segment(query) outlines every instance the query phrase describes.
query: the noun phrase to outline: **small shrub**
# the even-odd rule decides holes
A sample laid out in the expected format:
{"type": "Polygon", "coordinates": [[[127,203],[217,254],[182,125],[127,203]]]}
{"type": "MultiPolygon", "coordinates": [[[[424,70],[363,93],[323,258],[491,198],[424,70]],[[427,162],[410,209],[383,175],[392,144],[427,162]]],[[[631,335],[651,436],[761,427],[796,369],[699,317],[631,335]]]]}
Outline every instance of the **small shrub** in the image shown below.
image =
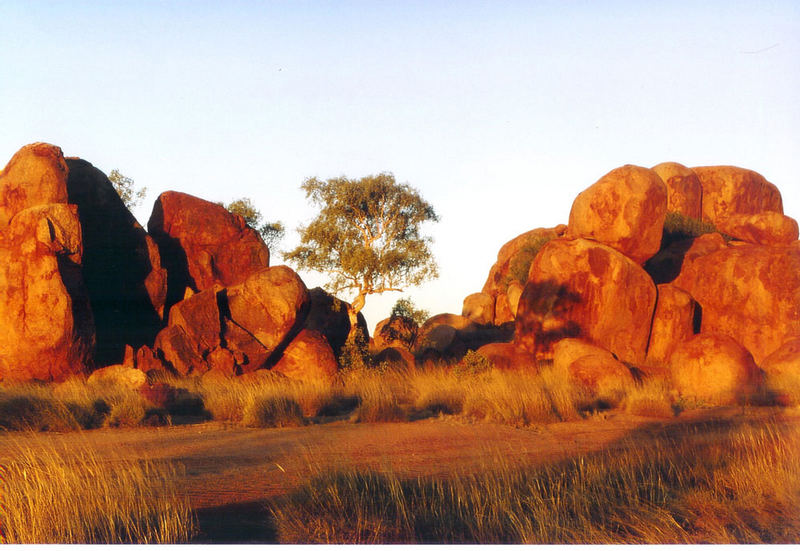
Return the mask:
{"type": "Polygon", "coordinates": [[[483,355],[470,349],[464,356],[458,364],[453,369],[453,371],[456,375],[464,377],[475,376],[481,375],[487,373],[493,369],[493,363],[483,355]]]}
{"type": "Polygon", "coordinates": [[[131,393],[118,398],[110,404],[110,410],[108,415],[105,420],[105,425],[111,427],[131,427],[140,425],[146,415],[146,410],[144,402],[138,394],[131,393]]]}
{"type": "Polygon", "coordinates": [[[546,244],[554,238],[553,236],[536,236],[517,253],[513,258],[509,266],[509,272],[505,283],[507,287],[513,281],[518,281],[524,285],[527,281],[531,264],[542,248],[546,244]]]}
{"type": "Polygon", "coordinates": [[[340,352],[338,359],[341,370],[360,370],[367,369],[371,367],[368,345],[365,336],[360,332],[356,332],[348,336],[348,337],[340,352]]]}
{"type": "Polygon", "coordinates": [[[269,394],[251,397],[245,405],[242,414],[242,422],[245,426],[262,428],[277,427],[290,427],[303,426],[305,421],[301,407],[294,399],[277,393],[269,394]]]}
{"type": "Polygon", "coordinates": [[[677,212],[668,212],[665,219],[662,236],[661,249],[666,247],[673,243],[698,237],[705,234],[719,232],[726,241],[732,241],[732,237],[719,231],[713,223],[689,217],[677,212]]]}

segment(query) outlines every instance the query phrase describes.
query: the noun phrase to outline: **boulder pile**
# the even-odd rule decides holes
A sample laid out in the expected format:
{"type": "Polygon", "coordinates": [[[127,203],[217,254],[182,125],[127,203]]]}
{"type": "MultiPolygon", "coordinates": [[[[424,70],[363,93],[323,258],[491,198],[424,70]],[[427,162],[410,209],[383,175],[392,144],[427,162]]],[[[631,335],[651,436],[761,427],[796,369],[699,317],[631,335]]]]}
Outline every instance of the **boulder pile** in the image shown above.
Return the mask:
{"type": "Polygon", "coordinates": [[[779,189],[754,171],[728,166],[688,168],[677,163],[663,163],[650,169],[627,165],[611,171],[575,198],[567,226],[527,231],[503,246],[479,296],[469,294],[464,303],[464,315],[487,320],[486,312],[494,306],[493,326],[513,325],[513,336],[501,348],[495,344],[479,349],[499,367],[508,368],[510,358],[534,357],[537,362],[517,361],[519,367],[550,361],[590,388],[605,378],[621,381],[649,373],[667,373],[682,396],[713,404],[730,404],[753,396],[770,372],[800,371],[796,344],[800,335],[800,245],[797,222],[784,214],[779,189]]]}
{"type": "Polygon", "coordinates": [[[180,192],[165,192],[157,199],[146,232],[128,210],[105,175],[83,159],[65,158],[59,147],[37,142],[19,150],[0,174],[0,324],[0,381],[59,381],[73,375],[93,375],[93,382],[111,378],[142,383],[142,373],[164,370],[183,375],[226,377],[267,370],[300,380],[331,380],[338,368],[335,356],[350,328],[345,306],[319,289],[309,292],[300,277],[287,266],[269,266],[270,252],[257,232],[221,206],[180,192]]]}

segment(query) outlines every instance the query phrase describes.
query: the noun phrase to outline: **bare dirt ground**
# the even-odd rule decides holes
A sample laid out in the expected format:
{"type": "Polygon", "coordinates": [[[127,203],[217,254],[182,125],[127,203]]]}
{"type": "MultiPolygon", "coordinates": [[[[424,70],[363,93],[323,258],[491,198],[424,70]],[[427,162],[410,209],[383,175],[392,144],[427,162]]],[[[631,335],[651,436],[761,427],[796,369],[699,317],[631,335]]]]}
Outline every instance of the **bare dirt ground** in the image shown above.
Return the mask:
{"type": "MultiPolygon", "coordinates": [[[[274,532],[268,521],[264,500],[292,491],[318,469],[362,467],[394,472],[403,477],[431,476],[444,477],[491,464],[499,460],[533,465],[556,461],[585,452],[619,449],[637,443],[636,436],[692,423],[701,423],[709,438],[715,438],[714,424],[723,427],[741,419],[775,419],[781,422],[800,423],[800,413],[761,408],[743,412],[740,407],[682,413],[680,417],[668,420],[656,420],[620,414],[593,417],[585,420],[525,428],[483,423],[467,423],[449,418],[436,418],[407,423],[380,423],[358,424],[339,422],[294,428],[250,429],[213,422],[193,425],[153,428],[108,429],[48,435],[57,444],[94,448],[110,461],[120,457],[174,461],[186,467],[178,484],[197,513],[201,533],[197,541],[230,542],[274,541],[274,532]]],[[[11,454],[7,438],[23,439],[27,436],[0,433],[0,462],[11,454]]]]}

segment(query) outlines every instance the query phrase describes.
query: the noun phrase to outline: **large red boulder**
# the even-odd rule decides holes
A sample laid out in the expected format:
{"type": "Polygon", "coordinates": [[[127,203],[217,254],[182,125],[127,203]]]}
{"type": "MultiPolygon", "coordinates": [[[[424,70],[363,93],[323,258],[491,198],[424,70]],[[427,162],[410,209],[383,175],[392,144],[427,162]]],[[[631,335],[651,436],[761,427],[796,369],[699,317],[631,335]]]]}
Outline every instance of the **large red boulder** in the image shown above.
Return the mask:
{"type": "Polygon", "coordinates": [[[676,348],[670,358],[670,375],[674,386],[682,397],[700,402],[706,405],[731,405],[748,399],[757,392],[760,381],[760,374],[752,355],[734,339],[726,335],[711,333],[700,333],[676,348]]]}
{"type": "Polygon", "coordinates": [[[672,284],[662,284],[657,286],[657,301],[652,323],[647,353],[647,363],[653,365],[665,365],[676,346],[689,339],[694,335],[695,302],[689,294],[672,284]]]}
{"type": "Polygon", "coordinates": [[[491,324],[494,320],[495,308],[495,298],[487,293],[482,292],[470,294],[463,300],[462,315],[463,316],[478,324],[485,325],[491,324]]]}
{"type": "Polygon", "coordinates": [[[506,371],[515,370],[536,372],[538,369],[538,364],[534,355],[512,343],[500,342],[486,344],[478,348],[477,352],[489,360],[495,369],[506,371]]]}
{"type": "Polygon", "coordinates": [[[781,195],[777,187],[770,183],[761,175],[751,170],[730,166],[705,166],[692,169],[701,182],[703,192],[702,207],[702,216],[703,220],[716,224],[728,216],[739,214],[755,214],[767,211],[782,214],[783,210],[781,195]]]}
{"type": "Polygon", "coordinates": [[[257,232],[248,226],[242,217],[231,213],[222,206],[184,193],[170,191],[161,194],[155,203],[148,225],[149,232],[158,245],[164,265],[168,272],[168,291],[167,304],[171,305],[183,298],[187,287],[196,292],[216,285],[227,287],[240,284],[250,276],[269,265],[269,250],[257,232]]]}
{"type": "Polygon", "coordinates": [[[84,243],[84,250],[82,270],[97,328],[97,342],[96,359],[99,365],[117,364],[121,362],[126,344],[136,348],[152,344],[156,335],[162,326],[167,289],[167,272],[162,266],[157,246],[129,211],[104,173],[82,159],[68,158],[66,162],[69,169],[67,188],[70,203],[77,205],[84,243]]]}
{"type": "Polygon", "coordinates": [[[0,232],[7,226],[15,214],[30,207],[35,206],[68,202],[67,189],[67,180],[68,168],[60,148],[46,143],[34,143],[21,148],[12,158],[0,174],[0,232]]]}
{"type": "Polygon", "coordinates": [[[332,349],[325,337],[315,331],[304,329],[290,342],[279,360],[271,370],[280,373],[288,378],[309,382],[330,382],[338,371],[338,365],[332,349]]]}
{"type": "Polygon", "coordinates": [[[700,219],[702,215],[702,187],[699,179],[692,169],[678,163],[670,162],[665,162],[651,168],[662,180],[666,186],[667,194],[667,212],[677,212],[689,218],[700,219]]]}
{"type": "Polygon", "coordinates": [[[293,330],[299,330],[307,316],[309,303],[308,292],[304,283],[294,271],[285,266],[277,266],[256,271],[241,284],[226,288],[226,317],[231,321],[226,323],[226,333],[228,325],[233,325],[247,332],[271,353],[279,347],[293,330]]]}
{"type": "Polygon", "coordinates": [[[614,360],[613,354],[605,349],[590,342],[584,339],[576,338],[564,338],[553,345],[553,364],[556,370],[563,372],[567,372],[571,364],[578,359],[585,356],[602,357],[614,360]]]}
{"type": "Polygon", "coordinates": [[[87,373],[93,366],[94,324],[81,274],[82,242],[76,206],[64,204],[47,204],[28,208],[17,213],[0,234],[0,325],[0,380],[61,380],[71,375],[87,373]]]}
{"type": "Polygon", "coordinates": [[[792,245],[770,247],[746,244],[722,249],[694,259],[683,269],[675,284],[686,290],[702,307],[701,331],[705,332],[720,333],[734,338],[750,351],[758,363],[782,345],[786,340],[800,336],[800,241],[792,245]]]}
{"type": "Polygon", "coordinates": [[[717,221],[716,225],[719,230],[737,239],[756,244],[769,245],[789,244],[798,239],[798,224],[794,219],[776,212],[767,211],[754,214],[733,214],[717,221]]]}
{"type": "Polygon", "coordinates": [[[641,265],[660,249],[663,225],[667,210],[667,189],[661,178],[652,170],[631,165],[626,165],[610,172],[578,195],[573,203],[569,218],[568,236],[591,239],[610,246],[641,265]]]}
{"type": "Polygon", "coordinates": [[[652,315],[656,299],[656,287],[649,275],[635,262],[610,247],[584,239],[559,239],[548,242],[532,264],[528,281],[518,306],[515,342],[544,359],[552,356],[552,344],[566,337],[582,337],[614,353],[622,360],[636,364],[645,359],[652,315]]]}

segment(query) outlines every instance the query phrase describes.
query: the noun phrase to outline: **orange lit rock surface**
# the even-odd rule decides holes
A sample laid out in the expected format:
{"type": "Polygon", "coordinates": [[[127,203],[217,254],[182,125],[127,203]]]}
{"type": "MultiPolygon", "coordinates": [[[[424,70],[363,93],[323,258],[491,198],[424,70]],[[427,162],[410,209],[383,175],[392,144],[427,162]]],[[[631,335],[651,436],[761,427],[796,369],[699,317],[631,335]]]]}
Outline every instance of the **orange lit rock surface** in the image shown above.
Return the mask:
{"type": "Polygon", "coordinates": [[[594,395],[599,395],[616,390],[623,390],[635,382],[628,366],[608,355],[601,354],[582,356],[571,363],[568,368],[570,379],[587,389],[594,395]]]}
{"type": "Polygon", "coordinates": [[[641,265],[660,249],[663,224],[667,210],[667,189],[660,177],[652,170],[631,165],[626,165],[610,172],[577,196],[570,210],[568,236],[591,239],[610,246],[641,265]]]}
{"type": "Polygon", "coordinates": [[[690,168],[675,162],[665,162],[651,168],[662,180],[666,186],[667,194],[667,212],[676,212],[691,218],[700,219],[702,215],[702,188],[699,178],[690,168]]]}
{"type": "Polygon", "coordinates": [[[549,242],[536,258],[531,266],[530,277],[520,300],[517,314],[515,339],[518,344],[542,357],[552,357],[552,344],[566,337],[582,337],[614,353],[622,360],[633,363],[641,363],[645,357],[652,314],[656,299],[656,287],[650,277],[639,265],[612,248],[586,239],[559,240],[549,242]]]}
{"type": "Polygon", "coordinates": [[[15,214],[32,206],[68,202],[67,185],[68,169],[60,148],[46,143],[35,143],[23,147],[13,156],[0,174],[0,232],[6,227],[15,214]]]}
{"type": "Polygon", "coordinates": [[[256,231],[248,227],[242,217],[228,212],[223,206],[183,193],[169,191],[161,194],[155,203],[148,225],[149,232],[157,243],[169,275],[167,304],[170,305],[183,298],[187,286],[194,291],[204,290],[215,285],[230,286],[240,284],[248,277],[269,265],[269,250],[256,231]]]}
{"type": "Polygon", "coordinates": [[[677,347],[670,360],[670,375],[676,390],[686,399],[698,401],[706,405],[731,405],[747,399],[756,393],[759,382],[759,374],[752,355],[732,337],[726,335],[711,333],[701,333],[677,347]]]}
{"type": "Polygon", "coordinates": [[[514,370],[537,371],[537,362],[535,356],[529,352],[512,343],[498,342],[484,345],[479,348],[477,352],[489,360],[496,369],[507,371],[508,370],[514,370]]]}
{"type": "Polygon", "coordinates": [[[292,379],[310,382],[329,382],[336,374],[338,370],[338,365],[331,348],[326,339],[319,332],[303,329],[290,343],[277,363],[272,370],[292,379]]]}
{"type": "Polygon", "coordinates": [[[782,199],[779,190],[761,175],[754,171],[732,166],[705,166],[692,169],[699,179],[703,190],[702,208],[703,220],[716,224],[728,216],[739,214],[755,214],[767,211],[783,214],[782,199]]]}
{"type": "Polygon", "coordinates": [[[789,244],[798,239],[798,223],[794,219],[776,212],[767,212],[752,214],[734,214],[720,220],[716,224],[719,230],[731,236],[751,243],[767,245],[789,244]]]}
{"type": "Polygon", "coordinates": [[[469,295],[463,301],[462,315],[474,322],[483,325],[490,324],[494,321],[495,303],[495,299],[487,293],[482,292],[469,295]]]}
{"type": "Polygon", "coordinates": [[[735,339],[751,352],[757,363],[776,350],[788,339],[800,336],[800,241],[792,245],[768,247],[744,244],[719,250],[693,260],[689,269],[674,283],[689,292],[702,308],[701,331],[725,334],[735,339]]]}
{"type": "Polygon", "coordinates": [[[647,354],[647,364],[664,365],[677,345],[693,337],[693,323],[695,308],[694,300],[688,293],[671,284],[662,284],[657,286],[658,296],[650,336],[647,354]]]}
{"type": "Polygon", "coordinates": [[[19,211],[0,235],[0,347],[0,380],[62,380],[70,375],[85,373],[92,367],[95,337],[93,319],[81,273],[82,244],[80,227],[75,206],[64,204],[46,204],[19,211]]]}

